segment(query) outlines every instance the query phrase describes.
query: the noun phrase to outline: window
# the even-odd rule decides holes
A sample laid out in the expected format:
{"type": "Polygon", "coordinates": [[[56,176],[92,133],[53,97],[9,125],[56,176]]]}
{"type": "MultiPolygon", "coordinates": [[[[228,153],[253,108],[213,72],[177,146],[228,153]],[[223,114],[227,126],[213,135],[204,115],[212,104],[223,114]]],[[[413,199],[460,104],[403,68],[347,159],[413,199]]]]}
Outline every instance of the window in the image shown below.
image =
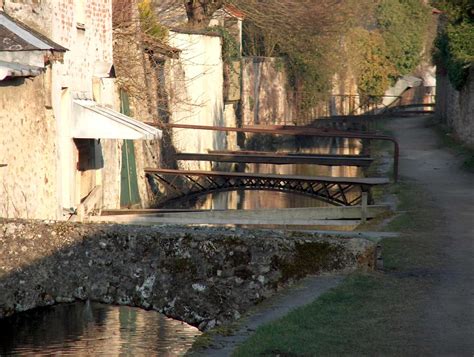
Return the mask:
{"type": "Polygon", "coordinates": [[[83,30],[85,29],[85,22],[86,18],[85,13],[85,0],[74,0],[74,6],[75,4],[74,13],[77,28],[83,30]]]}
{"type": "Polygon", "coordinates": [[[100,141],[95,139],[73,139],[76,146],[78,153],[77,170],[80,171],[96,170],[104,167],[103,162],[101,146],[100,141]]]}

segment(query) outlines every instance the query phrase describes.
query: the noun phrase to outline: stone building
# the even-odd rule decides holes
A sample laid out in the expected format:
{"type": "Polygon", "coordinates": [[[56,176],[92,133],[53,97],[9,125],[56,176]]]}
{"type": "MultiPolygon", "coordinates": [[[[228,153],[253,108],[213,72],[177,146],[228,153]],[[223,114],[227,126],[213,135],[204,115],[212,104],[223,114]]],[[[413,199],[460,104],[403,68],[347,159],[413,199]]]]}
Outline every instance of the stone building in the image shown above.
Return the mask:
{"type": "Polygon", "coordinates": [[[120,208],[121,196],[131,193],[126,190],[131,167],[122,165],[122,140],[155,140],[160,137],[161,131],[120,113],[124,111],[114,78],[112,42],[112,0],[78,0],[73,2],[65,0],[34,1],[30,0],[7,0],[0,3],[0,165],[0,217],[13,217],[47,219],[69,219],[73,213],[83,213],[87,209],[120,208]]]}

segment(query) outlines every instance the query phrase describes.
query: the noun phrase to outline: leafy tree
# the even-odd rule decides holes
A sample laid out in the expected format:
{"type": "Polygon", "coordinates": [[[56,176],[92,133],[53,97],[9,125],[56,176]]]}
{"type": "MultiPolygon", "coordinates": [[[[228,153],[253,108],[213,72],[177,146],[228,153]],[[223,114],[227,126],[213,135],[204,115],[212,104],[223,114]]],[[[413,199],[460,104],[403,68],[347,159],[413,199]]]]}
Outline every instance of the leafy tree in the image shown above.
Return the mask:
{"type": "Polygon", "coordinates": [[[285,56],[291,78],[301,100],[302,108],[309,108],[332,90],[334,74],[346,66],[346,61],[352,64],[351,68],[356,74],[361,93],[368,95],[381,95],[397,77],[412,72],[420,62],[424,48],[428,26],[431,15],[428,7],[420,0],[345,0],[324,0],[320,1],[302,0],[297,2],[286,0],[233,0],[234,4],[245,11],[247,15],[244,25],[244,55],[264,56],[285,56]]]}
{"type": "Polygon", "coordinates": [[[430,18],[429,8],[423,4],[420,0],[382,0],[376,10],[376,23],[377,27],[385,41],[389,58],[396,67],[400,75],[404,75],[413,71],[420,61],[423,50],[424,41],[430,18]]]}
{"type": "Polygon", "coordinates": [[[309,109],[328,94],[332,87],[332,80],[340,62],[340,39],[342,34],[352,23],[356,7],[351,5],[354,1],[326,0],[317,1],[307,0],[294,1],[286,0],[232,0],[232,3],[245,12],[246,16],[243,27],[243,55],[255,56],[284,57],[291,81],[302,109],[309,109]]]}
{"type": "Polygon", "coordinates": [[[450,80],[456,89],[461,89],[464,85],[468,76],[469,67],[474,63],[474,3],[469,0],[439,0],[433,2],[434,5],[445,11],[444,25],[441,29],[435,42],[436,46],[433,56],[436,63],[441,67],[446,69],[450,80]]]}
{"type": "Polygon", "coordinates": [[[397,77],[398,72],[395,66],[389,59],[387,55],[389,52],[383,37],[378,31],[369,31],[359,27],[352,30],[347,38],[348,58],[351,57],[351,63],[357,79],[359,92],[365,97],[370,96],[382,96],[390,85],[393,79],[397,77]]]}
{"type": "Polygon", "coordinates": [[[155,13],[154,13],[151,0],[142,0],[137,4],[139,16],[139,20],[141,31],[145,34],[158,41],[165,42],[168,35],[168,31],[166,27],[162,26],[159,22],[155,13]]]}
{"type": "MultiPolygon", "coordinates": [[[[283,57],[293,86],[302,109],[311,108],[330,93],[333,86],[334,75],[350,61],[351,68],[356,74],[361,93],[368,95],[380,95],[387,89],[391,82],[400,75],[408,74],[419,64],[424,48],[430,13],[423,0],[277,0],[183,0],[165,0],[169,2],[181,3],[186,11],[189,23],[194,27],[205,28],[214,12],[219,8],[227,4],[233,4],[246,14],[243,26],[243,54],[249,56],[283,57]]],[[[470,0],[451,0],[457,2],[470,0]]]]}

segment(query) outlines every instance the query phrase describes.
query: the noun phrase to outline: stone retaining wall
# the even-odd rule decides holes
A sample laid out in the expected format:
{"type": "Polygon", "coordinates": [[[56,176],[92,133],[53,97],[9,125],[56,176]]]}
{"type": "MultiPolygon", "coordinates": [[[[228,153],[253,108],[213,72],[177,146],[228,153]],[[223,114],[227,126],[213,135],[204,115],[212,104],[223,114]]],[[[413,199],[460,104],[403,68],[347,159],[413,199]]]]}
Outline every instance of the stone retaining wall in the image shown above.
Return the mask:
{"type": "Polygon", "coordinates": [[[358,268],[373,268],[375,244],[367,240],[327,237],[306,233],[287,233],[276,231],[258,231],[212,228],[138,227],[111,225],[88,225],[16,221],[0,221],[0,318],[17,312],[57,303],[88,299],[111,304],[122,304],[157,310],[167,315],[197,326],[202,330],[236,319],[251,306],[270,296],[280,288],[306,275],[332,271],[351,271],[358,268]]]}
{"type": "Polygon", "coordinates": [[[453,131],[456,137],[469,146],[474,147],[474,66],[471,66],[469,76],[466,84],[459,91],[454,88],[445,72],[438,70],[437,76],[436,101],[436,115],[441,121],[449,126],[453,131]]]}

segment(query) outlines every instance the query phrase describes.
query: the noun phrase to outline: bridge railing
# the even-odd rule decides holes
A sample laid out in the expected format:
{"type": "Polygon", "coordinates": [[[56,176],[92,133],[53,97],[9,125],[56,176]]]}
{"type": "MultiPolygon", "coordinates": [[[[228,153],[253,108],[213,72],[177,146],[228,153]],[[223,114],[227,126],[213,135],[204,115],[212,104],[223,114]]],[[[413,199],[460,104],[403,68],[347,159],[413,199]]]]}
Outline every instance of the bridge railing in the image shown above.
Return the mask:
{"type": "Polygon", "coordinates": [[[417,107],[421,108],[425,107],[432,108],[435,102],[435,92],[434,87],[423,86],[419,87],[411,88],[398,96],[393,95],[373,96],[348,95],[344,94],[332,95],[327,105],[326,116],[363,115],[376,115],[385,113],[395,109],[409,107],[413,108],[417,107]]]}
{"type": "Polygon", "coordinates": [[[307,113],[300,115],[291,123],[285,118],[260,118],[259,123],[253,122],[244,122],[245,126],[261,124],[270,125],[274,124],[281,125],[289,125],[293,124],[300,125],[304,125],[309,124],[317,119],[324,119],[334,117],[368,115],[379,115],[394,112],[397,108],[401,111],[425,111],[432,110],[435,102],[435,87],[427,86],[421,86],[406,89],[401,95],[363,96],[356,94],[332,94],[326,101],[322,102],[307,113]]]}

